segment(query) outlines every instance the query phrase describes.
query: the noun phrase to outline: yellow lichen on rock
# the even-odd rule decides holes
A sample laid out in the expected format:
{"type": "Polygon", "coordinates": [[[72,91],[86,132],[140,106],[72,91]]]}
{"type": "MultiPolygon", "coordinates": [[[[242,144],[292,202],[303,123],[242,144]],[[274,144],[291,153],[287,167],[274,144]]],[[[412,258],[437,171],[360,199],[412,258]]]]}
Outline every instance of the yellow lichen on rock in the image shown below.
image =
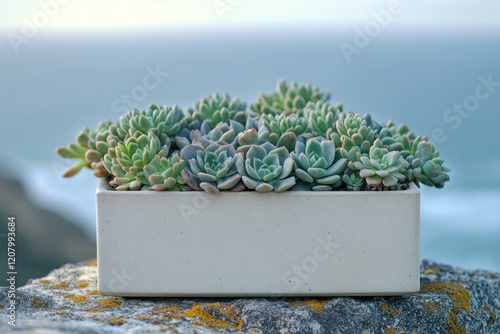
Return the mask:
{"type": "Polygon", "coordinates": [[[428,269],[424,271],[424,274],[427,275],[435,275],[436,273],[436,271],[432,269],[428,269]]]}
{"type": "Polygon", "coordinates": [[[88,282],[80,282],[79,284],[78,282],[78,287],[81,288],[86,288],[90,285],[89,284],[88,282]]]}
{"type": "Polygon", "coordinates": [[[40,283],[44,285],[46,285],[50,284],[50,280],[46,279],[42,279],[41,281],[40,279],[40,283]]]}
{"type": "Polygon", "coordinates": [[[108,299],[106,299],[99,302],[99,306],[103,308],[115,308],[120,306],[122,302],[118,300],[108,299]]]}
{"type": "Polygon", "coordinates": [[[394,317],[392,318],[396,318],[400,311],[396,309],[392,309],[388,311],[390,315],[391,314],[394,317]]]}
{"type": "Polygon", "coordinates": [[[75,297],[70,297],[69,299],[76,303],[86,302],[88,300],[87,297],[83,296],[73,296],[75,297]]]}
{"type": "Polygon", "coordinates": [[[161,315],[169,320],[173,319],[177,319],[181,318],[181,314],[180,314],[182,310],[181,308],[177,306],[165,305],[165,306],[154,309],[154,310],[150,312],[155,315],[161,315]]]}
{"type": "Polygon", "coordinates": [[[99,291],[98,290],[94,290],[90,292],[89,291],[88,295],[99,295],[99,291]]]}
{"type": "Polygon", "coordinates": [[[440,308],[436,303],[432,301],[429,301],[425,303],[425,306],[430,309],[435,311],[439,311],[440,309],[440,308]]]}
{"type": "Polygon", "coordinates": [[[96,267],[97,265],[97,260],[91,262],[90,261],[89,266],[93,267],[91,266],[96,267]]]}
{"type": "Polygon", "coordinates": [[[421,284],[420,294],[430,293],[443,294],[448,296],[453,303],[452,307],[447,316],[447,326],[450,334],[466,334],[466,328],[458,323],[458,313],[462,311],[470,313],[471,312],[470,303],[470,294],[462,284],[455,282],[446,283],[433,282],[425,284],[421,284]]]}
{"type": "Polygon", "coordinates": [[[316,313],[318,314],[322,314],[324,310],[325,305],[328,301],[329,300],[324,300],[310,299],[312,300],[303,301],[299,301],[293,302],[289,304],[289,307],[293,307],[308,306],[316,313]]]}
{"type": "Polygon", "coordinates": [[[497,319],[497,315],[496,312],[493,312],[491,306],[487,305],[483,307],[482,310],[487,313],[490,317],[487,321],[488,326],[489,325],[493,325],[496,321],[497,319]]]}
{"type": "Polygon", "coordinates": [[[428,317],[432,316],[434,312],[439,311],[440,309],[440,308],[436,303],[432,301],[429,301],[424,304],[426,308],[425,311],[425,315],[428,317]]]}
{"type": "Polygon", "coordinates": [[[44,305],[39,301],[39,297],[35,297],[32,301],[32,306],[37,307],[41,307],[44,305]]]}
{"type": "Polygon", "coordinates": [[[385,303],[381,305],[381,310],[385,312],[385,311],[389,311],[387,312],[394,317],[395,319],[400,312],[400,311],[396,309],[389,309],[389,304],[385,303]]]}
{"type": "Polygon", "coordinates": [[[103,311],[99,309],[88,309],[87,312],[90,313],[103,313],[103,311]]]}
{"type": "Polygon", "coordinates": [[[391,328],[388,328],[384,330],[385,334],[396,334],[396,331],[395,330],[391,328]]]}
{"type": "Polygon", "coordinates": [[[489,316],[491,317],[487,320],[487,324],[489,325],[493,325],[496,321],[497,319],[497,315],[496,313],[493,313],[489,316]]]}
{"type": "Polygon", "coordinates": [[[107,321],[112,325],[119,326],[123,325],[127,323],[128,322],[123,319],[119,318],[112,318],[107,321]]]}
{"type": "Polygon", "coordinates": [[[66,284],[54,284],[52,287],[55,289],[67,289],[70,287],[66,284]]]}
{"type": "Polygon", "coordinates": [[[213,303],[211,304],[198,304],[194,305],[191,309],[184,311],[183,316],[190,318],[198,318],[205,327],[212,329],[222,329],[243,330],[243,321],[237,316],[233,305],[226,307],[222,304],[218,303],[213,303]],[[215,313],[228,320],[216,318],[211,312],[215,313]]]}

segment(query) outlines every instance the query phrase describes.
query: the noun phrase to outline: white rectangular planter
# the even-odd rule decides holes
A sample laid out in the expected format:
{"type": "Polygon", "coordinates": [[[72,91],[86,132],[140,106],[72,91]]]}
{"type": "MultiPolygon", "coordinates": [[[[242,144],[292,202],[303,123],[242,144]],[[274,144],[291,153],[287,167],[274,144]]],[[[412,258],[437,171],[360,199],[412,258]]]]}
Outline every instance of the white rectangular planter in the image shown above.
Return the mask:
{"type": "Polygon", "coordinates": [[[398,295],[416,292],[419,288],[419,245],[420,191],[413,183],[409,190],[386,192],[307,192],[261,193],[250,191],[238,193],[222,192],[218,195],[209,195],[203,192],[110,191],[103,179],[97,190],[97,228],[99,291],[105,295],[130,296],[271,296],[398,295]]]}

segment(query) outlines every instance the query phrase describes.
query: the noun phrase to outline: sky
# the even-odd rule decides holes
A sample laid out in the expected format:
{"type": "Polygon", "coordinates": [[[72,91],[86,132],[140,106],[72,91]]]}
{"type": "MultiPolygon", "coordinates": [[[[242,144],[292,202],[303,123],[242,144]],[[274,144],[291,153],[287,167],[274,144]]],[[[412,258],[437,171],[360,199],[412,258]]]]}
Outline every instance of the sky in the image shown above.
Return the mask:
{"type": "Polygon", "coordinates": [[[373,0],[342,1],[322,0],[311,1],[306,0],[138,0],[3,0],[0,4],[0,30],[20,30],[29,23],[55,30],[111,30],[133,28],[180,27],[274,24],[290,23],[297,24],[361,24],[374,18],[375,13],[382,13],[392,8],[394,12],[391,17],[400,16],[401,24],[414,27],[465,27],[496,28],[500,27],[498,16],[500,12],[500,1],[494,0],[373,0]]]}

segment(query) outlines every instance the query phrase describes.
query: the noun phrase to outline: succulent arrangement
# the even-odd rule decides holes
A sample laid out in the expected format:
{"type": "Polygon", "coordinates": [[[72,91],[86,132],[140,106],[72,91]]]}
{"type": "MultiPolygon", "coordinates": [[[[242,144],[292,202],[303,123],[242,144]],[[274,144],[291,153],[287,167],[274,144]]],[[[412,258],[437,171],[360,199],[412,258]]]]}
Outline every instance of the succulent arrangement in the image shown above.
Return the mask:
{"type": "Polygon", "coordinates": [[[411,182],[441,189],[449,179],[449,169],[442,165],[444,161],[426,136],[417,136],[404,124],[397,126],[392,121],[376,123],[369,114],[363,115],[343,111],[342,104],[329,104],[330,95],[306,84],[288,83],[280,79],[275,92],[260,95],[248,111],[246,102],[216,93],[197,102],[184,113],[178,106],[163,106],[151,105],[145,110],[131,110],[115,122],[102,120],[95,130],[85,128],[77,137],[76,142],[57,149],[57,153],[64,158],[76,160],[75,164],[66,170],[62,176],[71,177],[84,168],[92,168],[96,177],[108,179],[110,188],[120,191],[128,190],[179,191],[197,190],[215,194],[221,191],[235,191],[280,192],[291,190],[329,191],[336,190],[360,191],[367,190],[405,190],[411,182]]]}

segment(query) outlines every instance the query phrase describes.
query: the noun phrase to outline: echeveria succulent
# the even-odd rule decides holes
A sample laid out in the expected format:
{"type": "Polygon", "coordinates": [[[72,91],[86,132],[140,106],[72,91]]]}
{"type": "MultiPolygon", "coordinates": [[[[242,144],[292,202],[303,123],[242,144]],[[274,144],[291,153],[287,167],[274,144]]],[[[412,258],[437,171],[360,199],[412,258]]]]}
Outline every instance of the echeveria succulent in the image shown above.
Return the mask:
{"type": "Polygon", "coordinates": [[[302,181],[310,185],[312,190],[331,190],[336,185],[340,185],[341,177],[340,175],[344,170],[347,164],[347,160],[343,158],[335,161],[335,145],[333,141],[311,138],[305,144],[301,141],[297,141],[295,151],[291,153],[294,163],[295,176],[302,181]]]}
{"type": "Polygon", "coordinates": [[[417,159],[420,171],[418,178],[414,171],[415,180],[425,185],[440,188],[444,187],[444,183],[449,180],[449,176],[447,173],[451,170],[443,165],[444,160],[439,157],[439,153],[429,141],[420,141],[417,146],[417,151],[415,158],[412,162],[412,166],[416,164],[413,162],[417,159]]]}
{"type": "Polygon", "coordinates": [[[117,139],[110,135],[108,130],[112,123],[109,121],[100,121],[95,131],[85,128],[77,135],[77,143],[71,143],[66,147],[59,147],[56,151],[61,157],[69,159],[75,159],[76,163],[65,171],[63,175],[65,177],[70,177],[75,175],[83,169],[84,167],[93,168],[95,176],[100,177],[104,177],[108,174],[102,171],[102,165],[97,165],[106,153],[110,145],[113,146],[117,144],[117,139]]]}
{"type": "Polygon", "coordinates": [[[246,104],[238,99],[231,99],[228,94],[219,95],[217,92],[212,95],[201,99],[201,101],[195,103],[193,108],[188,108],[187,111],[189,118],[192,122],[202,122],[206,120],[211,122],[216,125],[222,122],[227,123],[231,120],[237,121],[242,124],[245,124],[247,116],[246,112],[246,104]]]}
{"type": "Polygon", "coordinates": [[[310,133],[307,133],[308,127],[308,123],[306,118],[293,115],[262,115],[260,119],[259,136],[264,135],[265,140],[278,147],[284,146],[290,151],[294,149],[296,140],[298,136],[311,137],[310,133]]]}
{"type": "Polygon", "coordinates": [[[163,140],[163,136],[173,137],[186,126],[183,111],[177,106],[170,107],[164,106],[157,106],[153,104],[147,109],[142,111],[134,110],[125,115],[122,120],[122,124],[128,120],[128,135],[131,137],[136,137],[142,134],[147,135],[150,131],[163,140]]]}
{"type": "Polygon", "coordinates": [[[400,153],[396,151],[388,152],[386,148],[383,148],[381,143],[377,138],[378,145],[376,144],[370,148],[369,156],[360,156],[358,161],[353,164],[359,171],[359,176],[365,179],[368,186],[372,189],[380,189],[383,187],[389,188],[394,187],[399,183],[404,182],[406,178],[404,174],[409,165],[407,161],[402,157],[400,153]]]}
{"type": "Polygon", "coordinates": [[[285,79],[280,79],[277,83],[276,92],[265,94],[261,94],[256,102],[251,105],[251,109],[254,115],[269,114],[295,114],[301,116],[306,116],[304,113],[304,108],[308,102],[316,102],[321,100],[325,101],[329,100],[330,95],[322,92],[317,88],[313,87],[308,84],[298,84],[292,81],[290,85],[287,85],[285,79]]]}
{"type": "Polygon", "coordinates": [[[155,156],[163,157],[167,155],[169,150],[169,141],[162,143],[158,137],[153,132],[149,132],[148,135],[141,135],[137,137],[131,137],[124,142],[120,143],[115,147],[110,149],[108,153],[103,157],[104,165],[107,171],[114,176],[113,184],[117,190],[137,190],[142,187],[142,183],[138,177],[143,170],[144,166],[150,163],[155,156]]]}
{"type": "Polygon", "coordinates": [[[215,142],[224,141],[222,142],[235,144],[237,139],[238,134],[242,133],[244,129],[243,125],[230,119],[229,123],[220,123],[214,127],[211,122],[203,121],[199,129],[189,131],[189,130],[184,131],[177,136],[175,138],[176,145],[181,149],[190,144],[201,144],[204,148],[215,142]]]}
{"type": "Polygon", "coordinates": [[[309,117],[309,126],[312,132],[313,136],[321,136],[325,138],[329,138],[334,129],[336,122],[338,119],[339,115],[342,111],[343,106],[340,104],[333,106],[327,102],[321,101],[315,102],[317,103],[310,102],[306,105],[305,109],[306,113],[309,117]]]}
{"type": "Polygon", "coordinates": [[[253,189],[259,192],[272,192],[270,191],[281,192],[286,191],[295,185],[295,177],[291,176],[293,168],[293,162],[288,151],[285,147],[276,148],[273,144],[267,143],[260,145],[252,145],[246,154],[244,158],[238,158],[236,164],[238,172],[242,177],[243,182],[249,189],[253,189]]]}
{"type": "MultiPolygon", "coordinates": [[[[386,123],[381,125],[379,129],[378,137],[382,142],[388,149],[390,151],[399,151],[405,158],[409,155],[411,151],[414,151],[411,146],[416,137],[409,129],[405,124],[402,124],[397,128],[393,121],[389,121],[386,123]]],[[[418,142],[414,145],[418,144],[418,142]]]]}
{"type": "Polygon", "coordinates": [[[160,191],[164,191],[181,190],[179,191],[189,190],[190,188],[186,186],[181,174],[181,173],[185,166],[185,163],[177,153],[168,158],[157,154],[148,164],[143,167],[143,172],[138,175],[137,179],[143,184],[143,188],[150,190],[160,191]]]}
{"type": "Polygon", "coordinates": [[[369,126],[367,126],[364,118],[358,115],[350,114],[336,121],[336,128],[342,143],[342,149],[348,152],[354,147],[358,147],[361,153],[368,153],[371,145],[374,139],[375,134],[369,126]]]}
{"type": "Polygon", "coordinates": [[[343,176],[342,175],[342,180],[348,190],[357,191],[359,191],[363,189],[365,185],[365,179],[359,176],[359,171],[347,170],[343,176]]]}
{"type": "Polygon", "coordinates": [[[327,102],[329,95],[309,85],[287,83],[282,79],[277,82],[277,91],[260,95],[257,101],[251,105],[251,113],[247,115],[245,102],[215,93],[196,102],[185,115],[179,107],[150,105],[146,110],[131,110],[116,121],[100,122],[95,130],[85,128],[78,136],[76,142],[57,149],[57,153],[64,158],[77,160],[74,164],[63,173],[65,177],[73,176],[86,166],[93,169],[95,176],[109,179],[111,187],[120,190],[177,190],[196,189],[215,193],[222,190],[242,190],[244,186],[262,192],[287,190],[297,182],[293,190],[309,189],[318,190],[340,189],[355,190],[403,190],[412,182],[441,188],[449,178],[449,169],[443,166],[443,161],[427,137],[414,135],[405,124],[397,126],[393,121],[378,124],[369,114],[363,115],[343,112],[342,104],[332,105],[327,102]]]}
{"type": "Polygon", "coordinates": [[[246,187],[239,183],[241,176],[237,171],[236,164],[236,159],[240,154],[236,152],[233,145],[220,143],[215,142],[204,149],[201,145],[188,145],[181,150],[181,157],[186,163],[186,167],[182,172],[182,176],[187,185],[196,190],[204,190],[209,193],[217,193],[221,190],[242,190],[246,187]]]}

